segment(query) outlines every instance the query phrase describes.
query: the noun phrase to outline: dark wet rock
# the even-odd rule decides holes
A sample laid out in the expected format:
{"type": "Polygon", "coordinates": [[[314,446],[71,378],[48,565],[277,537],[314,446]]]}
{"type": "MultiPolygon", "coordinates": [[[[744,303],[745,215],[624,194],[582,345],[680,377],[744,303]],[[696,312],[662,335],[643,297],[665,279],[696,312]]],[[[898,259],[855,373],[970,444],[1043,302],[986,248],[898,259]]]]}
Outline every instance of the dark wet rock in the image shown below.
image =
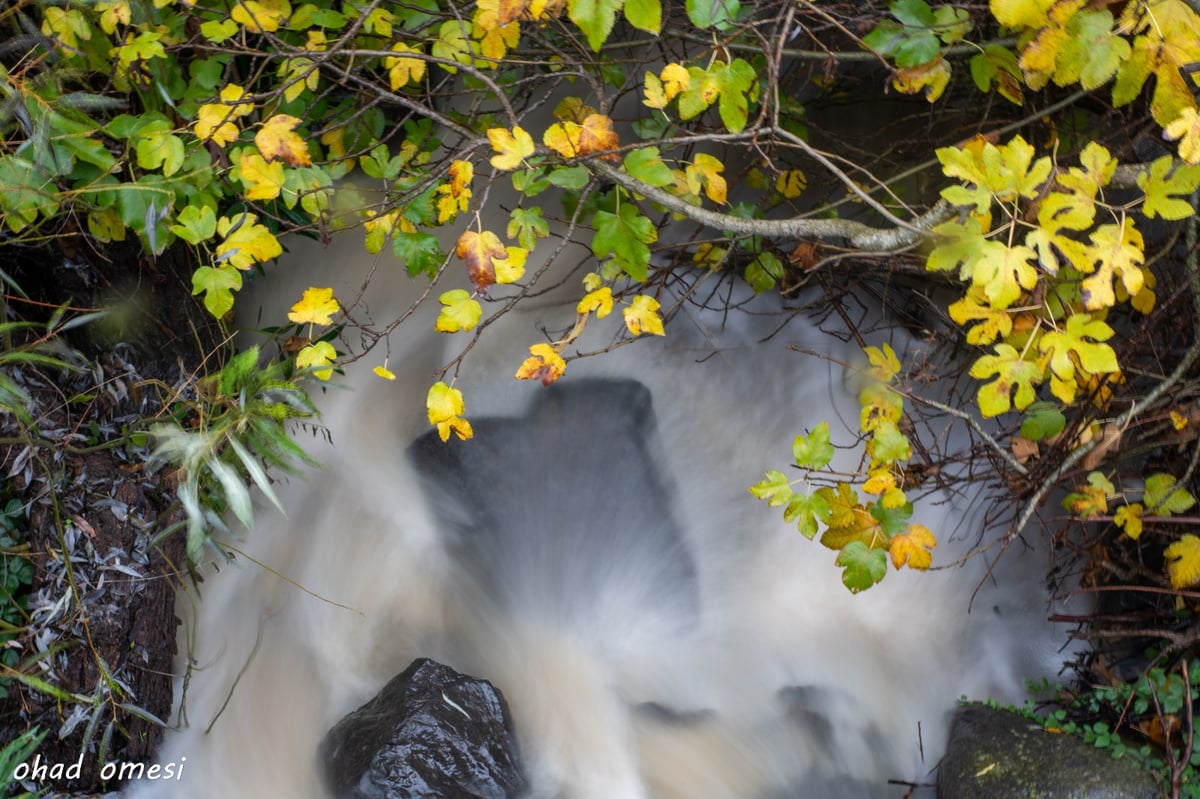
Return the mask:
{"type": "Polygon", "coordinates": [[[959,710],[954,721],[946,754],[940,768],[938,782],[938,799],[1156,799],[1158,792],[1151,777],[1135,763],[1127,759],[1113,759],[1108,752],[1086,744],[1078,736],[1048,733],[1037,723],[1016,714],[972,704],[959,710]]]}
{"type": "Polygon", "coordinates": [[[526,783],[512,722],[503,696],[491,683],[466,676],[432,660],[419,659],[390,681],[373,699],[338,722],[322,742],[320,756],[328,785],[337,799],[448,799],[520,797],[524,794],[526,783]]]}

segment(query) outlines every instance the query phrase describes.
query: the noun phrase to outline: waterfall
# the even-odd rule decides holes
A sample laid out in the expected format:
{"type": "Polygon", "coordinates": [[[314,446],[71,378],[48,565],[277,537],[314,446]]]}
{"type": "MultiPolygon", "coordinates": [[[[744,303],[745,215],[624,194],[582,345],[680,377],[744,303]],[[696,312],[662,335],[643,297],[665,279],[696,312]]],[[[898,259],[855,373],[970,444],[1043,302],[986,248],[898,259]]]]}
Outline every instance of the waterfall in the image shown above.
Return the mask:
{"type": "MultiPolygon", "coordinates": [[[[458,380],[478,434],[471,447],[426,439],[425,393],[448,351],[422,307],[392,335],[388,355],[394,383],[371,374],[371,357],[352,365],[317,397],[329,435],[300,439],[323,467],[278,487],[287,517],[263,505],[235,563],[206,562],[199,591],[183,595],[181,645],[193,668],[186,682],[185,725],[167,734],[161,760],[187,763],[182,780],[134,787],[134,798],[323,797],[314,754],[325,732],[417,657],[430,657],[496,684],[509,699],[536,796],[587,799],[901,797],[906,789],[887,780],[927,781],[945,743],[948,715],[961,695],[1021,701],[1025,680],[1058,672],[1064,633],[1048,624],[1047,551],[1038,545],[1012,548],[990,574],[985,557],[929,573],[896,572],[867,592],[853,596],[842,586],[832,552],[805,538],[746,490],[769,468],[785,468],[794,435],[828,420],[840,450],[834,468],[857,471],[858,401],[842,365],[861,360],[857,347],[828,335],[804,314],[782,315],[778,298],[752,298],[735,314],[686,303],[665,336],[571,363],[558,388],[512,377],[540,330],[569,326],[575,310],[549,296],[507,316],[473,350],[458,380]]],[[[354,237],[341,237],[329,250],[305,242],[286,255],[277,272],[294,287],[258,295],[277,305],[262,318],[278,318],[306,285],[333,285],[340,298],[354,296],[371,261],[354,237]]],[[[935,563],[949,564],[979,539],[982,517],[979,493],[924,496],[914,516],[940,536],[935,563]]],[[[420,290],[384,273],[376,273],[368,311],[375,320],[396,317],[420,290]]],[[[619,323],[615,315],[580,339],[578,350],[604,347],[619,323]]],[[[901,354],[917,345],[896,330],[890,342],[901,354]]]]}

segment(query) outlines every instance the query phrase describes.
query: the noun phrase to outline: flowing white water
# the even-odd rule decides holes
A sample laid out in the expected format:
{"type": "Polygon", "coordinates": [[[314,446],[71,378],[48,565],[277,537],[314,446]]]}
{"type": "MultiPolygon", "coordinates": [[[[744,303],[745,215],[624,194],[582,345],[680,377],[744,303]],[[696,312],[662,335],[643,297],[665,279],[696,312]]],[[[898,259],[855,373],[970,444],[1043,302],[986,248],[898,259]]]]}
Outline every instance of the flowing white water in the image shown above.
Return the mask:
{"type": "MultiPolygon", "coordinates": [[[[444,356],[428,310],[403,324],[391,342],[389,365],[401,378],[387,384],[361,362],[319,401],[333,445],[314,437],[308,447],[324,468],[279,488],[288,518],[262,507],[258,527],[239,545],[271,571],[247,562],[204,568],[203,601],[185,611],[194,667],[186,693],[186,727],[168,734],[161,761],[187,761],[183,779],[135,787],[134,798],[324,797],[313,753],[327,729],[416,657],[427,656],[497,684],[510,701],[537,798],[594,799],[761,797],[900,797],[906,789],[886,780],[926,780],[944,745],[947,717],[959,695],[1020,699],[1025,679],[1058,671],[1062,633],[1046,624],[1045,553],[1011,551],[993,581],[984,580],[984,560],[927,574],[893,573],[878,587],[854,597],[842,585],[830,551],[807,540],[746,489],[768,469],[785,465],[793,435],[827,419],[839,444],[853,441],[859,405],[835,361],[856,361],[856,352],[796,317],[765,343],[780,318],[688,309],[666,337],[569,365],[567,384],[586,375],[637,379],[651,391],[654,425],[614,403],[583,400],[525,423],[480,424],[479,436],[505,440],[483,467],[483,501],[495,504],[494,549],[474,559],[450,520],[473,512],[465,498],[426,490],[406,450],[426,429],[423,396],[444,356]],[[529,554],[560,534],[575,542],[549,558],[529,554]],[[792,344],[829,354],[832,362],[786,350],[792,344]],[[496,565],[485,579],[480,561],[496,565]],[[545,574],[558,567],[572,579],[545,574]]],[[[471,420],[520,416],[548,390],[511,378],[543,322],[552,330],[570,324],[574,309],[547,303],[502,322],[459,379],[471,420]]],[[[326,251],[307,245],[283,263],[298,285],[334,285],[340,297],[351,297],[369,261],[349,239],[326,251]]],[[[962,497],[926,499],[916,513],[942,540],[935,561],[946,564],[978,537],[979,503],[962,497]]],[[[414,292],[377,278],[371,313],[382,320],[406,307],[414,292]]],[[[277,307],[295,301],[299,289],[278,292],[277,307]]],[[[858,454],[846,449],[840,466],[855,470],[858,454]]]]}

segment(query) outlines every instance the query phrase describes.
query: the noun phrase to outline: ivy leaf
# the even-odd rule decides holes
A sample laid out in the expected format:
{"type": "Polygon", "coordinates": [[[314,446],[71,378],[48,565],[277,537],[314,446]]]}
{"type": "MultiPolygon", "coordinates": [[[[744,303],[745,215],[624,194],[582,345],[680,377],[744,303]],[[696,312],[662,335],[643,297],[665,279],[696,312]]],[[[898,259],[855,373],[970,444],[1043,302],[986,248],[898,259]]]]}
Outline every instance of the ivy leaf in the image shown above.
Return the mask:
{"type": "Polygon", "coordinates": [[[658,311],[660,306],[658,300],[647,295],[638,295],[633,300],[631,304],[623,310],[624,321],[629,332],[634,336],[649,334],[661,336],[666,335],[662,319],[658,311]]]}
{"type": "Polygon", "coordinates": [[[784,473],[776,470],[770,470],[765,473],[765,479],[755,484],[749,488],[749,492],[757,498],[766,500],[769,506],[774,507],[785,505],[791,501],[794,493],[784,473]]]}
{"type": "Polygon", "coordinates": [[[466,262],[468,269],[468,277],[479,293],[483,293],[492,285],[497,282],[496,261],[508,259],[509,255],[508,250],[494,233],[487,231],[480,233],[469,230],[462,232],[457,242],[455,252],[458,257],[466,262]]]}
{"type": "Polygon", "coordinates": [[[566,363],[559,353],[550,345],[546,343],[540,343],[530,346],[530,357],[525,359],[515,374],[516,379],[537,379],[545,386],[551,385],[565,372],[566,363]]]}
{"type": "Polygon", "coordinates": [[[1019,410],[1023,410],[1031,404],[1037,395],[1034,386],[1043,381],[1043,370],[1035,363],[1023,359],[1020,352],[1010,345],[1001,342],[994,347],[996,355],[981,356],[971,367],[970,376],[983,380],[995,375],[995,380],[982,386],[978,391],[977,400],[983,417],[993,417],[1005,413],[1014,405],[1019,410]]]}
{"type": "Polygon", "coordinates": [[[853,593],[868,589],[879,582],[887,575],[887,553],[880,549],[868,549],[867,545],[860,541],[852,541],[840,550],[835,563],[844,569],[842,579],[845,586],[853,593]]]}
{"type": "Polygon", "coordinates": [[[923,571],[928,569],[932,563],[932,551],[937,545],[936,536],[926,527],[919,524],[913,524],[908,527],[907,532],[893,536],[889,548],[893,566],[898,569],[906,565],[910,568],[923,571]]]}
{"type": "Polygon", "coordinates": [[[443,306],[435,323],[435,331],[450,333],[472,330],[479,323],[482,313],[482,308],[479,302],[472,298],[468,292],[462,289],[455,289],[440,294],[439,303],[443,306]]]}
{"type": "Polygon", "coordinates": [[[465,412],[465,405],[462,392],[439,380],[429,390],[426,401],[427,416],[430,423],[435,426],[442,441],[447,441],[452,431],[461,440],[471,439],[473,432],[472,425],[462,416],[465,412]]]}
{"type": "Polygon", "coordinates": [[[172,126],[165,120],[155,120],[141,127],[136,134],[136,152],[138,164],[145,169],[156,169],[160,168],[164,177],[169,177],[178,171],[185,161],[185,151],[182,139],[172,133],[172,126]]]}
{"type": "Polygon", "coordinates": [[[498,154],[491,158],[489,163],[497,170],[510,171],[517,169],[525,159],[532,155],[536,149],[532,138],[529,133],[519,126],[514,126],[511,132],[503,128],[495,128],[487,130],[487,135],[493,149],[498,154]]]}
{"type": "Polygon", "coordinates": [[[1191,534],[1185,534],[1179,540],[1168,546],[1164,552],[1165,565],[1172,587],[1178,590],[1193,587],[1200,583],[1200,538],[1191,534]]]}
{"type": "Polygon", "coordinates": [[[623,203],[616,214],[601,210],[594,214],[593,223],[595,233],[592,244],[593,253],[599,258],[611,256],[620,268],[635,281],[643,282],[647,279],[650,256],[649,244],[657,241],[657,230],[651,220],[641,214],[633,203],[623,203]]]}
{"type": "Polygon", "coordinates": [[[1143,499],[1144,506],[1153,514],[1164,516],[1177,515],[1185,512],[1196,504],[1196,500],[1191,493],[1178,485],[1175,477],[1167,473],[1158,473],[1146,478],[1143,499]]]}
{"type": "Polygon", "coordinates": [[[1062,501],[1062,506],[1069,512],[1078,517],[1086,517],[1102,515],[1108,512],[1107,498],[1117,493],[1111,482],[1102,473],[1093,471],[1087,477],[1087,486],[1081,487],[1079,491],[1067,495],[1062,501]]]}
{"type": "Polygon", "coordinates": [[[816,493],[810,494],[802,494],[796,493],[791,498],[784,512],[784,520],[789,523],[795,522],[798,530],[805,538],[810,539],[814,538],[819,529],[819,524],[825,522],[830,514],[830,509],[822,497],[816,493]]]}
{"type": "Polygon", "coordinates": [[[288,318],[291,322],[298,324],[313,324],[323,326],[331,325],[334,314],[340,312],[341,306],[333,296],[333,288],[323,288],[311,287],[304,290],[301,299],[291,307],[288,318]]]}
{"type": "Polygon", "coordinates": [[[204,293],[204,306],[217,319],[223,318],[232,308],[234,304],[233,292],[241,289],[243,281],[240,272],[231,266],[201,266],[194,271],[192,277],[193,295],[204,293]]]}
{"type": "Polygon", "coordinates": [[[1148,173],[1143,172],[1137,176],[1137,184],[1145,194],[1145,203],[1142,210],[1149,218],[1157,217],[1167,220],[1185,219],[1196,213],[1189,201],[1181,198],[1190,196],[1200,185],[1200,166],[1193,165],[1174,167],[1174,159],[1168,155],[1159,158],[1152,162],[1148,173]]]}
{"type": "Polygon", "coordinates": [[[255,136],[255,144],[267,161],[278,159],[292,166],[311,166],[312,163],[307,144],[294,130],[301,122],[299,118],[284,114],[278,114],[268,119],[255,136]]]}
{"type": "Polygon", "coordinates": [[[793,443],[793,454],[796,464],[803,468],[815,470],[823,468],[831,461],[834,455],[834,449],[831,443],[829,426],[827,422],[822,422],[817,425],[806,435],[797,435],[793,443]]]}

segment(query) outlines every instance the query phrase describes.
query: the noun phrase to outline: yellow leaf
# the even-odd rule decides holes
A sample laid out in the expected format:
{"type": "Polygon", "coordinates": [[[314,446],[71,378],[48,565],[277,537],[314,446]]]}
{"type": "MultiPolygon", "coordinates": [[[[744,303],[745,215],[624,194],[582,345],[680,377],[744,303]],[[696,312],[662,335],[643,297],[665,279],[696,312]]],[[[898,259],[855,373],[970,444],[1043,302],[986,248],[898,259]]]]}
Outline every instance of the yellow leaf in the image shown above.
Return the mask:
{"type": "Polygon", "coordinates": [[[495,271],[496,284],[510,284],[520,279],[525,271],[524,266],[528,256],[528,250],[522,247],[509,245],[505,247],[507,254],[506,258],[492,260],[495,271]]]}
{"type": "Polygon", "coordinates": [[[467,291],[460,289],[455,289],[443,293],[439,298],[439,302],[443,306],[435,323],[435,331],[440,332],[452,333],[460,331],[469,331],[477,325],[482,315],[482,308],[478,301],[472,298],[467,291]]]}
{"type": "Polygon", "coordinates": [[[376,365],[373,370],[374,374],[384,380],[393,381],[396,379],[396,375],[384,365],[376,365]]]}
{"type": "Polygon", "coordinates": [[[452,431],[461,441],[472,438],[473,432],[470,422],[461,416],[466,412],[462,392],[440,381],[432,385],[427,395],[426,406],[429,423],[436,427],[440,438],[443,442],[447,441],[452,431]]]}
{"type": "Polygon", "coordinates": [[[577,313],[582,315],[595,311],[597,318],[604,318],[613,310],[613,300],[611,288],[606,286],[602,286],[591,291],[582,298],[577,305],[577,313]]]}
{"type": "MultiPolygon", "coordinates": [[[[605,115],[593,113],[588,115],[581,123],[565,120],[548,128],[543,137],[543,144],[566,158],[573,158],[616,149],[619,145],[619,140],[612,126],[612,120],[605,115]]],[[[601,157],[607,160],[619,160],[617,153],[609,153],[601,157]]]]}
{"type": "Polygon", "coordinates": [[[279,114],[269,118],[255,136],[255,143],[259,150],[267,161],[279,159],[293,166],[311,166],[312,163],[307,144],[294,130],[301,122],[299,118],[283,114],[279,114]]]}
{"type": "Polygon", "coordinates": [[[248,200],[271,200],[279,196],[285,182],[284,167],[282,162],[277,161],[268,163],[258,154],[244,150],[238,162],[238,176],[247,189],[243,196],[248,200]]]}
{"type": "Polygon", "coordinates": [[[101,12],[99,22],[101,29],[108,34],[114,34],[117,24],[128,25],[131,19],[131,10],[128,0],[113,0],[109,2],[101,2],[96,4],[95,9],[101,12]]]}
{"type": "Polygon", "coordinates": [[[870,473],[869,479],[864,483],[862,489],[864,493],[875,495],[880,495],[895,488],[896,486],[895,476],[889,471],[885,469],[881,469],[870,473]]]}
{"type": "Polygon", "coordinates": [[[801,170],[795,169],[781,172],[776,176],[775,187],[776,191],[787,199],[794,199],[800,196],[807,184],[806,174],[801,170]]]}
{"type": "Polygon", "coordinates": [[[241,132],[233,120],[251,113],[254,107],[251,103],[236,103],[244,94],[244,89],[236,84],[229,84],[220,91],[220,103],[202,104],[197,112],[197,119],[195,123],[195,133],[200,140],[211,140],[223,147],[236,139],[241,132]]]}
{"type": "Polygon", "coordinates": [[[630,333],[635,336],[644,334],[665,335],[664,325],[659,313],[660,303],[654,298],[647,295],[638,295],[633,300],[631,305],[623,310],[623,314],[626,326],[630,333]]]}
{"type": "Polygon", "coordinates": [[[655,109],[663,109],[668,105],[670,100],[666,95],[663,84],[660,78],[647,70],[644,77],[643,105],[655,109]]]}
{"type": "Polygon", "coordinates": [[[1189,419],[1172,408],[1169,413],[1170,419],[1174,428],[1178,431],[1183,430],[1189,423],[1189,419]]]}
{"type": "Polygon", "coordinates": [[[1180,589],[1192,587],[1200,583],[1200,538],[1194,535],[1186,534],[1177,541],[1166,548],[1164,555],[1168,575],[1173,588],[1180,589]]]}
{"type": "Polygon", "coordinates": [[[233,218],[221,217],[217,222],[217,233],[225,238],[216,248],[216,254],[219,262],[225,262],[241,270],[247,270],[255,263],[264,263],[282,254],[282,246],[276,237],[264,226],[257,223],[257,215],[246,213],[233,218]]]}
{"type": "Polygon", "coordinates": [[[924,90],[926,100],[930,103],[936,102],[944,92],[949,83],[951,76],[951,69],[947,62],[939,56],[932,62],[915,67],[899,69],[892,83],[894,88],[898,91],[905,94],[915,94],[920,91],[924,90]]]}
{"type": "Polygon", "coordinates": [[[291,7],[287,0],[242,0],[233,7],[230,15],[233,20],[242,26],[248,32],[255,33],[272,32],[278,30],[280,24],[291,15],[291,7]]]}
{"type": "MultiPolygon", "coordinates": [[[[383,65],[388,71],[391,90],[395,91],[411,83],[419,83],[424,76],[426,70],[425,61],[417,58],[402,56],[391,56],[383,58],[383,65]]],[[[402,42],[397,42],[390,47],[391,51],[399,53],[412,54],[420,54],[421,51],[402,42]]]]}
{"type": "Polygon", "coordinates": [[[440,225],[454,218],[458,212],[466,212],[469,208],[472,192],[469,186],[473,178],[473,163],[463,160],[454,160],[448,170],[449,182],[438,186],[437,193],[438,221],[440,225]]]}
{"type": "Polygon", "coordinates": [[[296,368],[303,370],[311,370],[315,377],[321,380],[328,380],[334,371],[330,366],[336,360],[336,350],[328,341],[320,341],[303,348],[296,354],[296,368]]]}
{"type": "Polygon", "coordinates": [[[901,366],[899,360],[890,344],[884,343],[882,348],[872,347],[865,347],[864,351],[872,368],[867,371],[868,376],[886,383],[891,381],[901,370],[901,366]]]}
{"type": "Polygon", "coordinates": [[[1190,164],[1200,164],[1200,115],[1195,108],[1188,107],[1184,109],[1180,116],[1165,127],[1163,133],[1164,137],[1171,140],[1180,140],[1179,149],[1180,158],[1190,164]]]}
{"type": "Polygon", "coordinates": [[[314,324],[324,326],[331,324],[333,315],[340,311],[341,306],[333,296],[333,288],[324,288],[310,287],[304,291],[301,300],[292,306],[288,315],[289,320],[297,324],[314,324]]]}
{"type": "Polygon", "coordinates": [[[727,185],[725,179],[718,174],[724,170],[724,165],[719,159],[704,153],[697,153],[692,162],[686,169],[686,176],[690,192],[697,195],[702,187],[709,199],[716,203],[725,204],[727,195],[727,185]]]}
{"type": "Polygon", "coordinates": [[[493,148],[497,154],[490,159],[490,164],[496,169],[506,171],[514,170],[528,157],[534,153],[535,145],[529,133],[519,126],[515,126],[511,133],[503,128],[494,128],[487,131],[488,138],[493,148]]]}
{"type": "Polygon", "coordinates": [[[1118,509],[1114,515],[1114,522],[1121,527],[1129,538],[1136,540],[1140,537],[1143,528],[1142,517],[1145,508],[1140,502],[1125,505],[1118,509]]]}
{"type": "Polygon", "coordinates": [[[905,533],[894,535],[891,541],[889,549],[894,567],[898,569],[905,565],[917,570],[927,570],[932,563],[932,550],[937,544],[934,534],[925,526],[918,524],[912,524],[905,533]]]}
{"type": "Polygon", "coordinates": [[[518,379],[539,379],[543,385],[548,386],[553,383],[565,372],[566,364],[562,357],[549,344],[539,343],[530,347],[531,356],[522,363],[514,376],[518,379]]]}
{"type": "Polygon", "coordinates": [[[516,21],[499,27],[481,28],[477,23],[473,31],[473,37],[479,41],[479,52],[487,59],[476,62],[481,66],[493,68],[503,59],[510,49],[516,48],[520,41],[520,23],[516,21]]]}
{"type": "Polygon", "coordinates": [[[497,235],[489,231],[478,232],[467,230],[460,235],[456,245],[456,255],[467,263],[469,278],[480,294],[497,281],[497,270],[496,261],[505,261],[511,256],[497,235]]]}

